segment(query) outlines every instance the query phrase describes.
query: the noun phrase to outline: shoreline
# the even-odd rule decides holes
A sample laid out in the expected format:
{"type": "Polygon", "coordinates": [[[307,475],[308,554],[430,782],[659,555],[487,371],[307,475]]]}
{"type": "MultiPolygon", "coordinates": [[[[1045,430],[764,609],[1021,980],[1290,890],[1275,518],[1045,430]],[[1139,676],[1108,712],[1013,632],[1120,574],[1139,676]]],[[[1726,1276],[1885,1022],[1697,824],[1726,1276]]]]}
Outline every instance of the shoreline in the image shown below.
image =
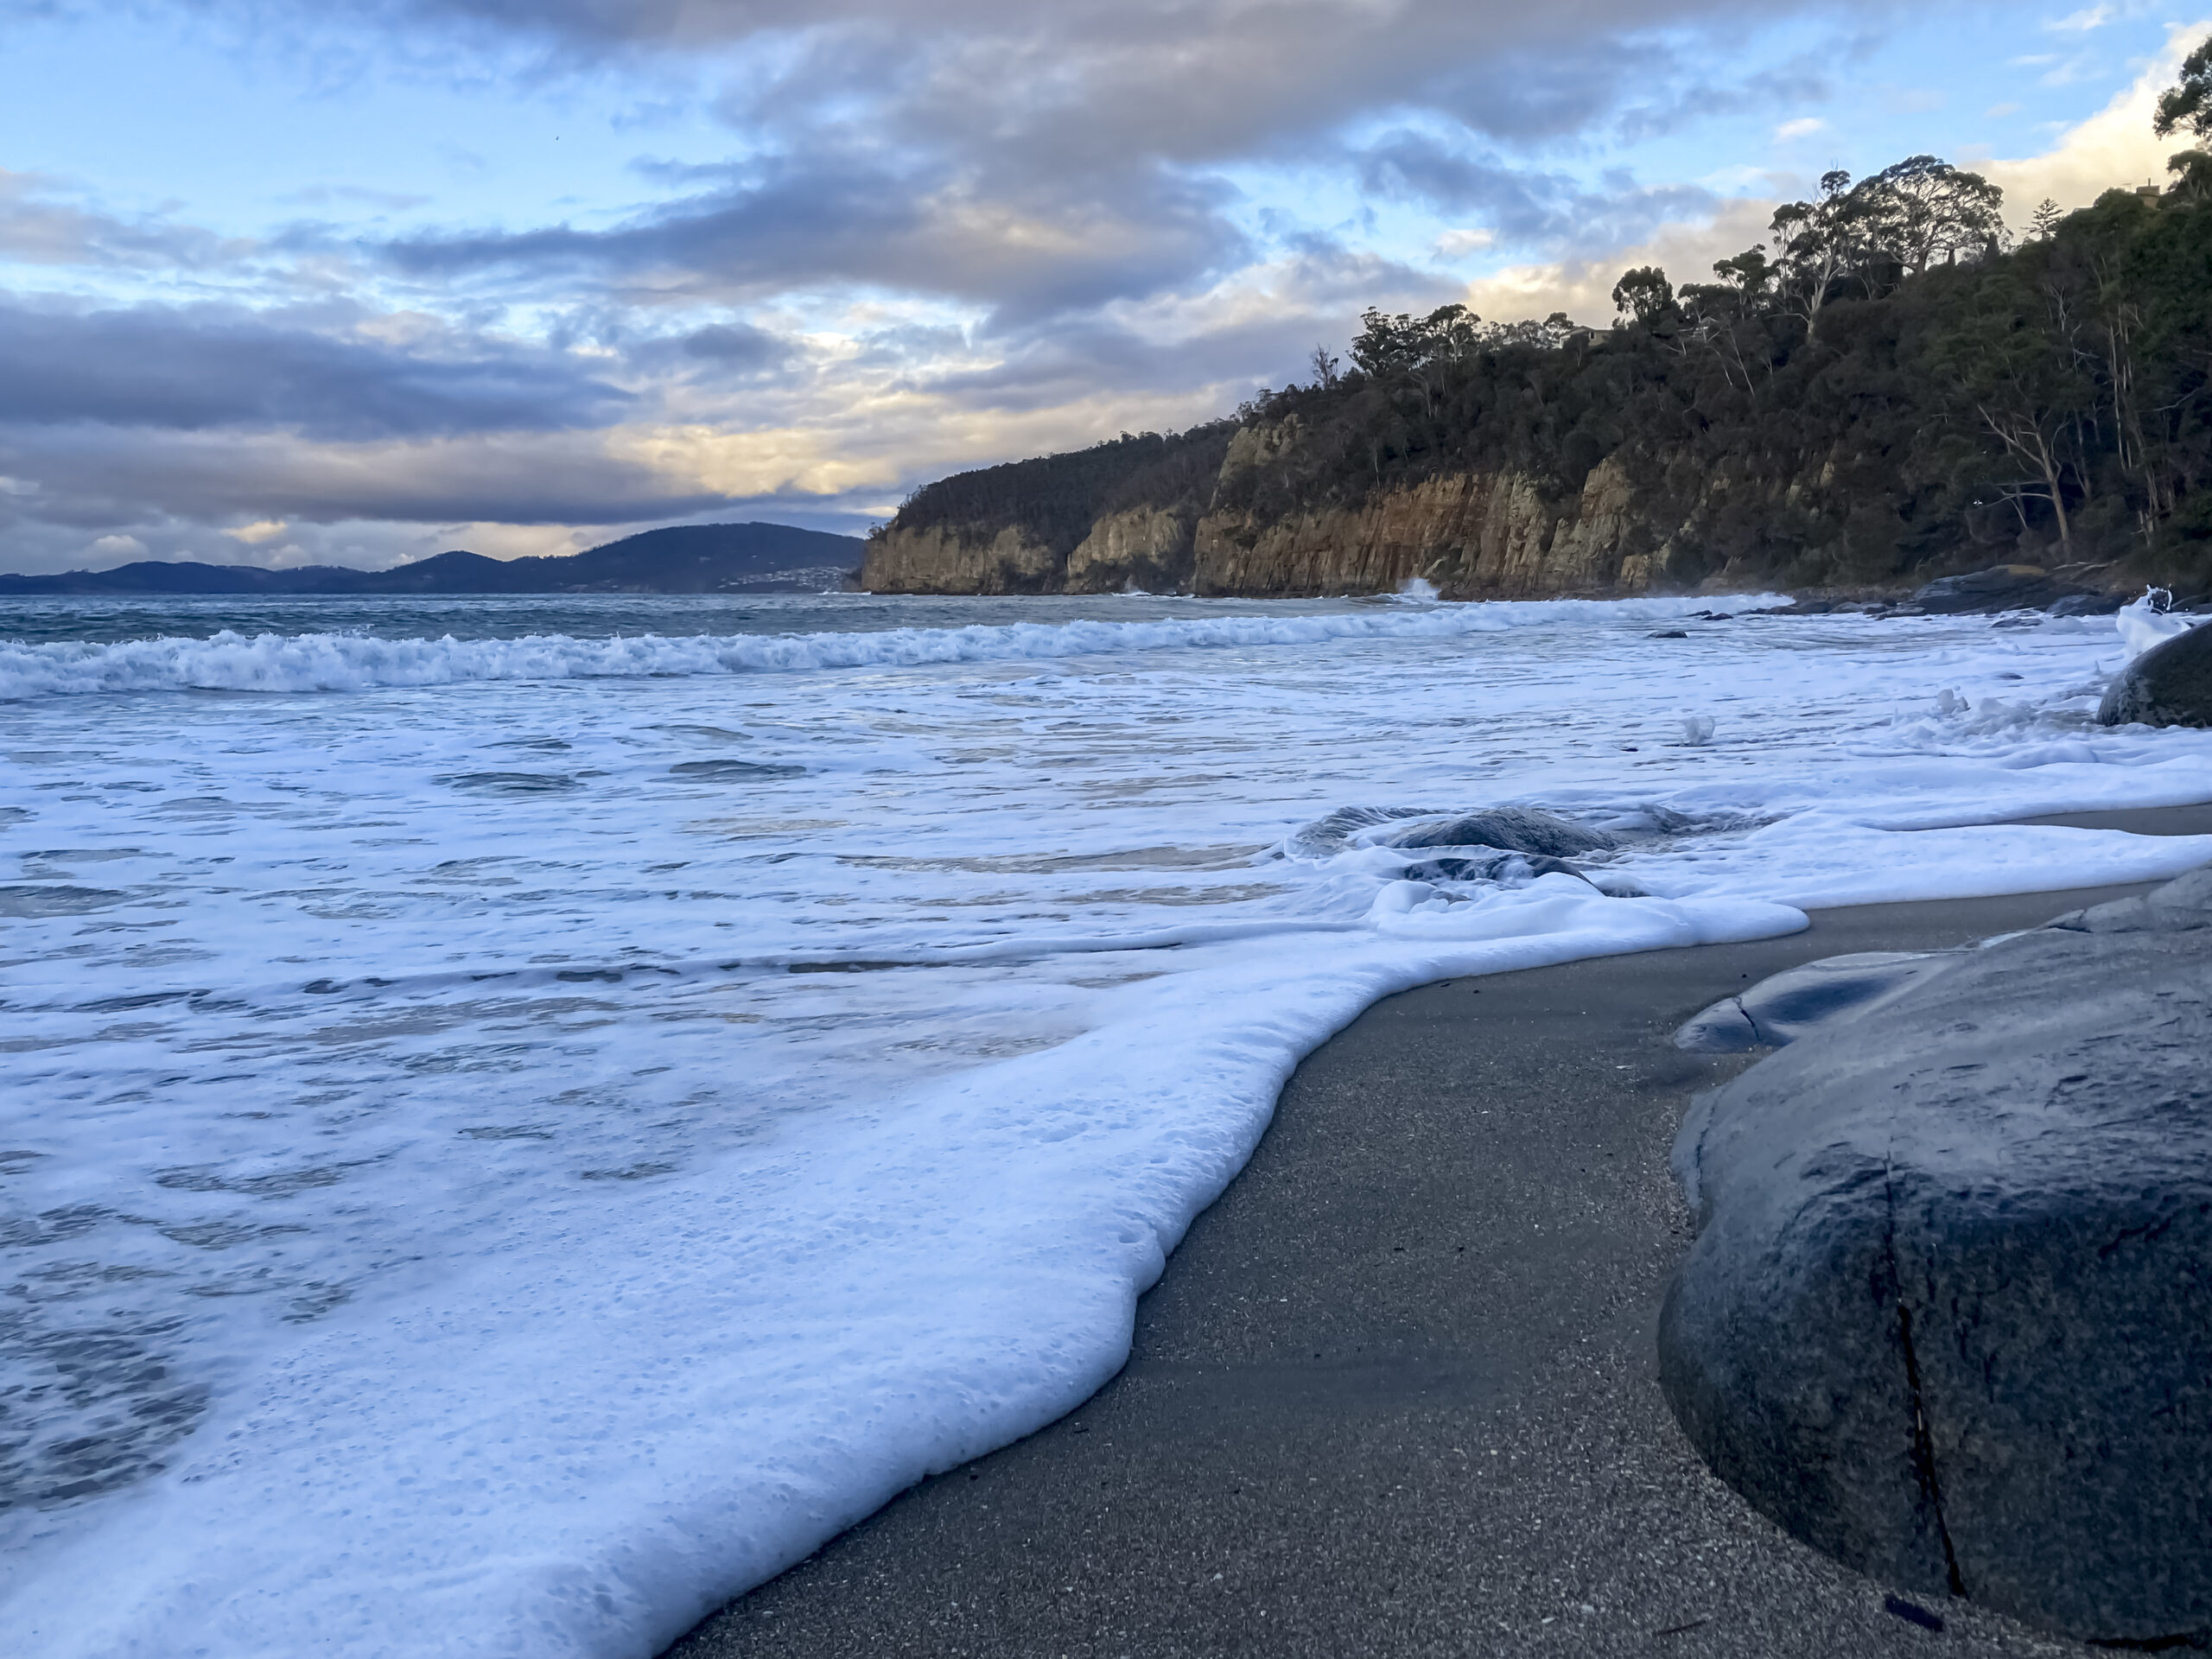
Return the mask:
{"type": "MultiPolygon", "coordinates": [[[[1684,1055],[1666,1040],[1680,1021],[1733,989],[1796,963],[1854,950],[1936,949],[2020,928],[2152,884],[1813,911],[1810,928],[1780,939],[1666,950],[1423,986],[1380,1001],[1308,1056],[1282,1090],[1273,1122],[1243,1172],[1196,1222],[1138,1310],[1128,1363],[1084,1406],[1032,1436],[922,1484],[696,1627],[666,1659],[804,1653],[1054,1654],[1620,1653],[1920,1652],[1930,1633],[1884,1609],[1884,1589],[1789,1539],[1704,1470],[1658,1396],[1652,1335],[1660,1299],[1689,1237],[1666,1157],[1688,1100],[1759,1057],[1684,1055]]],[[[2090,1650],[1961,1603],[1944,1605],[1951,1650],[2001,1656],[2084,1655],[2090,1650]]],[[[2212,833],[2209,804],[2024,819],[2152,835],[2212,833]]]]}

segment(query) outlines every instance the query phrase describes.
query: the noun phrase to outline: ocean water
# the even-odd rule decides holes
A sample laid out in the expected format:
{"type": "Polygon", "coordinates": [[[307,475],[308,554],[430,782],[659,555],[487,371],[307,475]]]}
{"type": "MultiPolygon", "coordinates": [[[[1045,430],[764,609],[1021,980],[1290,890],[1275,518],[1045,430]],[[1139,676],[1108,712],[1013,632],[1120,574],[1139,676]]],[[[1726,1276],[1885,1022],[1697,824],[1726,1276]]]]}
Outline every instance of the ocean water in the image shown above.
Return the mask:
{"type": "Polygon", "coordinates": [[[2167,876],[2212,860],[2212,841],[2000,824],[2031,814],[2212,800],[2212,733],[2095,728],[2104,676],[2158,632],[2143,620],[1762,618],[1753,599],[1449,606],[1417,601],[734,599],[17,601],[0,608],[0,1614],[12,1651],[71,1655],[643,1656],[919,1478],[1015,1437],[1080,1402],[1124,1357],[1135,1298],[1252,1149],[1288,1069],[1376,997],[1428,979],[1796,929],[1805,906],[2026,891],[2167,876]],[[1383,845],[1395,817],[1503,804],[1540,805],[1621,838],[1574,874],[1383,845]]]}

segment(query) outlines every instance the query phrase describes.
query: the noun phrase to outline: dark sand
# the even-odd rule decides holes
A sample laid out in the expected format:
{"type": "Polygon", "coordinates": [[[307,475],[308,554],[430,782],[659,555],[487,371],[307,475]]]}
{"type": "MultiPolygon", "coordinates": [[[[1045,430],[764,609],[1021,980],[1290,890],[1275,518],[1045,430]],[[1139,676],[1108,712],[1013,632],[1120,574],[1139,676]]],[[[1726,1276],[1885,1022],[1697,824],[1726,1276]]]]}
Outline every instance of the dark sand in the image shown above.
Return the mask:
{"type": "MultiPolygon", "coordinates": [[[[2106,888],[1970,901],[1827,910],[1790,938],[1617,957],[1425,987],[1381,1002],[1308,1058],[1284,1090],[1274,1122],[1247,1169],[1192,1229],[1160,1285],[1141,1300],[1128,1365],[1080,1410],[1020,1442],[923,1484],[699,1626],[670,1659],[764,1656],[1659,1655],[1662,1656],[2088,1655],[1965,1604],[1942,1602],[1940,1635],[1885,1609],[1885,1590],[1790,1541],[1708,1474],[1675,1427],[1655,1383],[1653,1325],[1688,1231],[1666,1156],[1688,1098],[1753,1058],[1685,1056],[1667,1040],[1680,1020],[1732,990],[1795,963],[1852,950],[1937,948],[2041,923],[2066,910],[2142,888],[2106,888]]],[[[2158,834],[2212,833],[2209,806],[2037,820],[2158,834]]]]}

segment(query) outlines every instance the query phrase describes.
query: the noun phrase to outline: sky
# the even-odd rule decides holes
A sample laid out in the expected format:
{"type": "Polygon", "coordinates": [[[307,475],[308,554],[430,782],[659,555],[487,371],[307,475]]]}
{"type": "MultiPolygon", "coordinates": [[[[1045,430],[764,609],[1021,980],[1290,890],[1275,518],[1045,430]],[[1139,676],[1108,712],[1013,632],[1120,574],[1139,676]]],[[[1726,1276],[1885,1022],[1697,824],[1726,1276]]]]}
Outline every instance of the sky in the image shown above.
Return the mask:
{"type": "Polygon", "coordinates": [[[102,569],[143,557],[378,568],[460,546],[496,556],[569,552],[654,524],[761,519],[858,533],[946,472],[1221,416],[1261,388],[1300,378],[1317,344],[1341,352],[1365,306],[1610,322],[1618,271],[1656,260],[1681,282],[1764,237],[1771,211],[1837,167],[1861,175],[1916,152],[1980,168],[2003,186],[2016,224],[2047,195],[2068,208],[2164,172],[2149,105],[2212,18],[2145,3],[1796,3],[1782,0],[0,0],[0,571],[102,569]]]}

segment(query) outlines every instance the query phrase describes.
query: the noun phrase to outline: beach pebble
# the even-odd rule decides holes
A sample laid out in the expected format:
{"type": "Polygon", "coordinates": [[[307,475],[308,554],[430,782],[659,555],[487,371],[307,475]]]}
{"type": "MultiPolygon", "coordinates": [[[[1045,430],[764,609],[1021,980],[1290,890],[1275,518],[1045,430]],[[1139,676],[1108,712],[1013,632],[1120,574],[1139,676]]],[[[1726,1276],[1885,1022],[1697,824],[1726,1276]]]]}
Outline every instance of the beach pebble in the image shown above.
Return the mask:
{"type": "Polygon", "coordinates": [[[1891,1586],[1920,1595],[1960,1594],[2040,1625],[2086,1639],[2156,1644],[2212,1629],[2212,869],[2137,899],[2086,910],[1959,957],[1866,1015],[1814,1031],[1696,1103],[1675,1152],[1700,1230],[1666,1301],[1659,1334],[1662,1385],[1688,1437],[1719,1475],[1791,1533],[1891,1586]]]}

